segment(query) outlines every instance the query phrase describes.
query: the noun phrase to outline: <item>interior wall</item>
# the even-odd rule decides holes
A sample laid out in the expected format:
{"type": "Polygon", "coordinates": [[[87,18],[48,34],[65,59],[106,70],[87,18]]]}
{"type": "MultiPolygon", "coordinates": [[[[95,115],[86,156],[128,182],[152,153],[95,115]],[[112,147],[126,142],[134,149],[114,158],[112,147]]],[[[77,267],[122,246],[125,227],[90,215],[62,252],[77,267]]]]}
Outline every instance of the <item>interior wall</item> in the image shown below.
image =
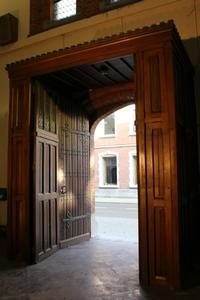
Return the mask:
{"type": "MultiPolygon", "coordinates": [[[[176,26],[185,45],[191,60],[195,68],[196,93],[197,113],[198,117],[200,114],[200,91],[198,87],[200,79],[200,6],[200,0],[146,0],[88,18],[61,26],[33,36],[28,36],[29,32],[29,1],[25,0],[18,1],[16,0],[10,1],[2,0],[0,3],[0,15],[11,13],[19,18],[19,40],[15,43],[0,47],[0,83],[1,87],[0,92],[0,135],[1,139],[0,156],[0,187],[7,187],[7,160],[8,126],[9,102],[9,83],[7,73],[5,69],[6,64],[47,52],[70,46],[126,31],[167,20],[174,19],[176,26]]],[[[6,224],[6,219],[2,220],[0,218],[0,223],[6,224]]],[[[200,118],[198,118],[198,126],[200,130],[200,118]]]]}

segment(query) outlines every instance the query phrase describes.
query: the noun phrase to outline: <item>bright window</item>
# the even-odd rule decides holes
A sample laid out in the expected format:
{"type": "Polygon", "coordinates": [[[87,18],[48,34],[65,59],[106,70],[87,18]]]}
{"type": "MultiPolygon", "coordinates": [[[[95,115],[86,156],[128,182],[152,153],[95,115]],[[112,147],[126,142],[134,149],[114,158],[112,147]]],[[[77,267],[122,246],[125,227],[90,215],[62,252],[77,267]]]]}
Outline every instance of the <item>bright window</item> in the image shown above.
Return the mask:
{"type": "Polygon", "coordinates": [[[137,156],[135,151],[131,151],[130,153],[129,151],[129,186],[132,187],[136,187],[137,185],[137,156]]]}
{"type": "Polygon", "coordinates": [[[104,135],[114,135],[115,133],[115,116],[116,115],[112,114],[110,115],[104,119],[104,135]]]}
{"type": "Polygon", "coordinates": [[[76,15],[76,0],[54,0],[54,19],[56,20],[60,20],[71,16],[76,15]]]}
{"type": "Polygon", "coordinates": [[[117,161],[116,156],[112,156],[114,157],[103,157],[104,169],[104,185],[116,185],[117,183],[117,161]]]}
{"type": "Polygon", "coordinates": [[[118,153],[110,152],[101,152],[103,153],[99,153],[99,186],[102,187],[118,187],[119,183],[119,176],[118,171],[119,173],[118,162],[118,153]]]}
{"type": "Polygon", "coordinates": [[[135,107],[135,103],[132,107],[132,110],[130,118],[129,127],[129,134],[132,135],[136,133],[136,122],[135,107]]]}

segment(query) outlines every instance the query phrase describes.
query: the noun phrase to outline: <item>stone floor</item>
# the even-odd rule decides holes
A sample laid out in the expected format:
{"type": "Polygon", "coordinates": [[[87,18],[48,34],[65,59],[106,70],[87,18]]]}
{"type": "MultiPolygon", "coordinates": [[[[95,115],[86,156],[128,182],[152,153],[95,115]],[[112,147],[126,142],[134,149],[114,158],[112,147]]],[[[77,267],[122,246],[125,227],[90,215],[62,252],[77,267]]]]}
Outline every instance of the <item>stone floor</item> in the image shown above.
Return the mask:
{"type": "MultiPolygon", "coordinates": [[[[5,254],[1,250],[0,267],[0,299],[3,300],[98,300],[126,300],[130,299],[139,300],[200,300],[200,287],[195,289],[175,292],[167,290],[144,290],[139,286],[138,277],[138,268],[137,249],[138,245],[132,241],[108,240],[96,238],[92,238],[90,241],[61,250],[44,261],[36,265],[24,266],[18,266],[8,263],[5,258],[5,254]]],[[[1,246],[3,244],[1,239],[1,246]]]]}

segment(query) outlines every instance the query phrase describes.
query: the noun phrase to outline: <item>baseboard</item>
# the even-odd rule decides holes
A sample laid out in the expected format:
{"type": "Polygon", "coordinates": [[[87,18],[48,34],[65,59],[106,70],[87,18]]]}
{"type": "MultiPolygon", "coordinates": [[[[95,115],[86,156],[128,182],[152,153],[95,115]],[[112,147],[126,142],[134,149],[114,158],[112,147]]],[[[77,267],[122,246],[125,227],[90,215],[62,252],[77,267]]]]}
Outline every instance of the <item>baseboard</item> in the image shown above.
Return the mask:
{"type": "Polygon", "coordinates": [[[64,240],[60,241],[60,248],[64,248],[72,245],[75,245],[84,241],[86,241],[90,239],[91,238],[91,234],[89,233],[85,233],[87,234],[79,235],[79,236],[64,240]]]}

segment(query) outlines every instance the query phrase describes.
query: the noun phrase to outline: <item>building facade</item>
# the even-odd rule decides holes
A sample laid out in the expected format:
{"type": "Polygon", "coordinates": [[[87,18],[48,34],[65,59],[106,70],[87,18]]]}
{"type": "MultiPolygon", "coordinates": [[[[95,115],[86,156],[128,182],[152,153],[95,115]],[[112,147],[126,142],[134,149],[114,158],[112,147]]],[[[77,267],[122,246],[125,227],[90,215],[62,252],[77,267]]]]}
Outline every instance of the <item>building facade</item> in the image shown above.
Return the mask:
{"type": "Polygon", "coordinates": [[[131,105],[116,111],[101,121],[97,126],[94,136],[95,175],[96,201],[102,201],[106,200],[108,201],[137,202],[137,160],[136,137],[135,105],[131,105]]]}

